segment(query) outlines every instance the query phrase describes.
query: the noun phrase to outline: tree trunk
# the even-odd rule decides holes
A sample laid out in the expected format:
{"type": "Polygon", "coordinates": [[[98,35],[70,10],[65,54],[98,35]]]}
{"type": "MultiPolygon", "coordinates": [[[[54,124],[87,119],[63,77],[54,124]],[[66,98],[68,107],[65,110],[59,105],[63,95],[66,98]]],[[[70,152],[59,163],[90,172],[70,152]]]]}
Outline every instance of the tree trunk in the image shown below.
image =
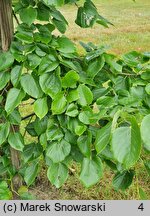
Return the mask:
{"type": "MultiPolygon", "coordinates": [[[[0,34],[1,48],[3,52],[8,51],[9,48],[13,37],[14,30],[13,21],[12,8],[12,4],[11,0],[0,0],[0,34]]],[[[19,152],[14,149],[10,147],[10,151],[12,164],[15,168],[17,170],[19,170],[20,165],[19,152]]],[[[14,190],[17,190],[19,186],[20,187],[22,183],[21,178],[17,175],[16,175],[13,180],[13,184],[14,190]]],[[[14,131],[18,131],[19,129],[19,127],[13,126],[14,131]]]]}
{"type": "Polygon", "coordinates": [[[1,43],[2,49],[3,51],[7,51],[8,50],[12,40],[13,34],[13,24],[12,13],[12,9],[11,0],[0,0],[0,25],[1,39],[1,43]]]}

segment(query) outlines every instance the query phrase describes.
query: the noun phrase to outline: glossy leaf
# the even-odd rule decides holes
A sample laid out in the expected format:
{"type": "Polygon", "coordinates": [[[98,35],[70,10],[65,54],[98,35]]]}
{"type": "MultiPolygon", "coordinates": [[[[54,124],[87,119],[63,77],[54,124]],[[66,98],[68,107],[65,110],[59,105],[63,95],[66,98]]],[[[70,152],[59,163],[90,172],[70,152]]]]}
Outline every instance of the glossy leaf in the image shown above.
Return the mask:
{"type": "Polygon", "coordinates": [[[25,95],[23,91],[16,88],[12,88],[8,93],[6,100],[5,109],[8,115],[9,114],[20,104],[20,103],[24,97],[25,95]]]}
{"type": "Polygon", "coordinates": [[[146,116],[145,116],[142,121],[141,126],[140,130],[141,128],[141,135],[144,145],[145,148],[149,151],[150,151],[150,114],[146,116]]]}
{"type": "Polygon", "coordinates": [[[111,133],[111,122],[109,123],[97,131],[95,143],[95,147],[98,155],[101,151],[105,150],[104,149],[110,141],[111,133]]]}
{"type": "Polygon", "coordinates": [[[74,101],[77,101],[79,98],[79,94],[77,89],[69,91],[67,97],[67,101],[70,103],[74,101]]]}
{"type": "Polygon", "coordinates": [[[60,52],[67,53],[74,53],[76,50],[75,46],[72,41],[70,41],[67,37],[63,36],[59,38],[58,38],[57,42],[58,44],[58,48],[57,48],[60,52]]]}
{"type": "Polygon", "coordinates": [[[38,98],[42,96],[43,94],[41,90],[40,86],[36,80],[34,79],[32,75],[28,74],[24,74],[21,78],[21,84],[24,91],[29,95],[35,98],[38,98]]]}
{"type": "Polygon", "coordinates": [[[53,114],[59,114],[63,113],[66,109],[67,101],[63,93],[59,93],[59,95],[58,93],[52,102],[51,109],[53,114]]]}
{"type": "Polygon", "coordinates": [[[122,163],[125,167],[127,169],[134,165],[139,158],[141,149],[141,142],[140,131],[135,119],[133,117],[131,120],[131,126],[129,127],[120,127],[114,130],[113,134],[112,135],[112,150],[114,154],[115,159],[116,158],[118,162],[122,163]]]}
{"type": "Polygon", "coordinates": [[[93,95],[91,91],[87,86],[83,85],[79,85],[78,90],[79,98],[78,103],[82,106],[86,106],[92,103],[93,99],[93,95]]]}
{"type": "Polygon", "coordinates": [[[92,159],[84,158],[83,161],[81,170],[80,179],[84,185],[85,187],[89,187],[95,184],[99,181],[102,176],[102,163],[99,157],[95,157],[92,159]]]}
{"type": "Polygon", "coordinates": [[[77,106],[73,103],[71,103],[68,107],[66,111],[66,115],[70,116],[71,117],[76,117],[78,115],[78,111],[77,106]]]}
{"type": "Polygon", "coordinates": [[[147,162],[146,160],[144,164],[148,174],[150,177],[150,160],[147,160],[147,162]]]}
{"type": "Polygon", "coordinates": [[[13,55],[9,52],[2,52],[4,53],[0,53],[0,71],[5,71],[3,70],[7,69],[13,64],[14,60],[14,59],[13,55]]]}
{"type": "Polygon", "coordinates": [[[59,76],[55,73],[47,73],[40,76],[40,78],[39,83],[40,81],[40,85],[44,93],[49,95],[50,97],[54,98],[58,92],[59,93],[61,90],[61,81],[59,76]]]}
{"type": "Polygon", "coordinates": [[[10,123],[14,125],[20,125],[21,121],[21,116],[18,110],[16,109],[12,112],[11,113],[8,117],[10,123]]]}
{"type": "Polygon", "coordinates": [[[61,140],[64,136],[63,132],[62,132],[61,128],[57,128],[59,127],[54,125],[50,127],[49,127],[46,132],[47,140],[53,141],[54,140],[61,140]]]}
{"type": "Polygon", "coordinates": [[[36,177],[38,173],[38,163],[36,162],[34,162],[30,164],[29,165],[26,169],[25,171],[24,178],[25,181],[28,186],[32,185],[32,184],[35,180],[36,177]]]}
{"type": "Polygon", "coordinates": [[[91,152],[92,137],[91,133],[88,133],[88,135],[83,135],[78,138],[77,143],[80,150],[85,157],[90,158],[91,152]]]}
{"type": "Polygon", "coordinates": [[[70,71],[63,77],[62,82],[62,86],[65,88],[75,88],[76,86],[77,81],[79,80],[79,76],[76,72],[71,70],[72,71],[70,71]]]}
{"type": "Polygon", "coordinates": [[[60,163],[56,164],[54,163],[48,168],[47,175],[47,176],[49,180],[51,183],[52,184],[56,186],[56,188],[60,188],[64,183],[67,180],[68,176],[68,169],[65,164],[60,163]]]}
{"type": "Polygon", "coordinates": [[[41,119],[46,115],[48,111],[47,98],[45,97],[46,98],[41,98],[36,100],[34,104],[34,111],[37,116],[41,119]]]}
{"type": "Polygon", "coordinates": [[[8,200],[12,199],[12,194],[8,187],[8,184],[4,181],[0,181],[0,200],[8,200]]]}
{"type": "Polygon", "coordinates": [[[8,137],[8,141],[11,147],[19,151],[23,151],[24,147],[24,141],[22,135],[18,132],[13,132],[15,133],[11,132],[8,137]]]}
{"type": "Polygon", "coordinates": [[[22,66],[18,65],[17,65],[14,67],[13,68],[11,72],[11,81],[14,87],[18,87],[17,86],[19,83],[22,71],[22,66]]]}
{"type": "Polygon", "coordinates": [[[1,90],[6,86],[10,79],[10,73],[9,73],[5,71],[1,72],[0,73],[0,90],[1,90]]]}
{"type": "Polygon", "coordinates": [[[43,0],[44,3],[48,6],[62,6],[64,4],[64,0],[43,0]]]}
{"type": "Polygon", "coordinates": [[[55,55],[56,54],[52,52],[51,54],[45,56],[40,63],[38,71],[39,74],[41,75],[47,72],[50,72],[54,70],[58,67],[59,63],[55,55]]]}
{"type": "Polygon", "coordinates": [[[26,7],[28,8],[24,8],[19,11],[20,17],[22,22],[27,24],[30,25],[34,22],[37,16],[37,12],[36,8],[30,7],[26,7]]]}
{"type": "Polygon", "coordinates": [[[117,190],[125,190],[131,185],[134,175],[134,171],[125,171],[121,173],[117,173],[113,179],[113,187],[117,190]]]}
{"type": "Polygon", "coordinates": [[[69,154],[71,150],[71,147],[69,143],[63,139],[61,141],[57,142],[53,142],[48,146],[47,153],[46,152],[47,157],[49,157],[54,163],[58,163],[64,160],[69,154]]]}
{"type": "Polygon", "coordinates": [[[0,124],[0,145],[4,143],[6,140],[8,136],[10,128],[10,123],[9,122],[5,122],[7,123],[0,124]]]}

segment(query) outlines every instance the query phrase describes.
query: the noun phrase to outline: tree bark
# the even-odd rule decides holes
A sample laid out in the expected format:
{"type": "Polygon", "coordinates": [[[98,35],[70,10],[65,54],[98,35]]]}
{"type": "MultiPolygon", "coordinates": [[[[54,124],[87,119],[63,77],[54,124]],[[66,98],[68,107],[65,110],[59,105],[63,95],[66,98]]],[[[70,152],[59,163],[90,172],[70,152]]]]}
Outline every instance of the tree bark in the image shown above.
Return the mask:
{"type": "Polygon", "coordinates": [[[12,40],[14,28],[13,30],[13,24],[12,11],[12,7],[11,0],[0,0],[0,25],[1,39],[1,43],[2,49],[3,51],[7,51],[9,48],[12,40]]]}
{"type": "MultiPolygon", "coordinates": [[[[8,51],[11,43],[12,41],[14,31],[13,20],[12,8],[12,4],[11,0],[0,0],[0,34],[1,48],[3,52],[8,51]]],[[[20,165],[19,152],[14,149],[10,147],[10,152],[12,165],[13,165],[18,172],[20,165]]],[[[21,178],[17,175],[13,178],[13,184],[14,190],[16,190],[21,186],[22,182],[21,178]]],[[[19,129],[19,127],[13,126],[12,125],[13,130],[18,131],[19,129]]],[[[9,85],[8,89],[10,87],[9,85]]]]}

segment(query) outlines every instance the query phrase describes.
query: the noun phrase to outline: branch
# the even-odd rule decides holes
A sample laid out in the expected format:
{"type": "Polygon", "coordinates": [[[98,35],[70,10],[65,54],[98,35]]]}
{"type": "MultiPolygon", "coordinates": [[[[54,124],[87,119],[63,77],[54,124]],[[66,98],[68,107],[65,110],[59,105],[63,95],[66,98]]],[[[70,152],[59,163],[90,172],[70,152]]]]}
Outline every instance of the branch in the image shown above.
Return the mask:
{"type": "Polygon", "coordinates": [[[18,19],[14,11],[15,10],[11,10],[13,11],[13,15],[18,25],[20,24],[18,19]]]}
{"type": "Polygon", "coordinates": [[[35,113],[32,113],[24,117],[22,117],[22,121],[27,119],[35,115],[35,113]]]}

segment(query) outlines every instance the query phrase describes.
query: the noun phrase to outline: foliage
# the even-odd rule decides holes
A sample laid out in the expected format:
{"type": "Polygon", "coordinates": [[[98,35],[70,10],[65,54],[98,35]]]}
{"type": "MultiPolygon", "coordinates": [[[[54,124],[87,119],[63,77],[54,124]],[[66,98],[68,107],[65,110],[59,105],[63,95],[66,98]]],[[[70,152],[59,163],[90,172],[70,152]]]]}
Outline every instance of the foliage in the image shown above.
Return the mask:
{"type": "MultiPolygon", "coordinates": [[[[72,160],[81,164],[81,169],[80,180],[87,188],[100,181],[103,173],[103,164],[105,163],[113,169],[115,173],[113,184],[114,188],[124,190],[129,187],[135,174],[135,165],[141,157],[141,151],[143,150],[149,153],[150,149],[150,68],[149,64],[150,58],[150,52],[140,53],[134,51],[123,55],[119,59],[117,56],[107,53],[107,47],[98,47],[90,43],[81,45],[86,49],[86,55],[81,57],[77,54],[75,46],[65,35],[57,36],[52,32],[57,28],[62,34],[66,31],[67,21],[55,6],[61,6],[65,3],[75,2],[77,1],[65,1],[61,0],[49,1],[20,0],[14,7],[15,13],[19,15],[22,23],[18,25],[9,51],[0,54],[0,61],[4,64],[0,64],[0,117],[2,121],[0,125],[0,143],[1,147],[0,168],[0,174],[2,179],[8,175],[11,181],[17,171],[23,178],[28,187],[32,185],[41,168],[41,161],[45,163],[47,167],[47,176],[51,183],[58,188],[62,186],[67,179],[72,160]],[[19,171],[15,170],[10,161],[10,146],[20,152],[21,160],[21,166],[19,171]],[[14,125],[20,126],[21,122],[29,118],[25,131],[31,136],[35,138],[35,141],[27,144],[26,133],[15,132],[14,125]],[[21,115],[19,108],[20,104],[25,104],[30,100],[34,112],[25,117],[21,115]],[[6,88],[11,85],[10,89],[6,88]]],[[[82,27],[91,27],[95,22],[107,26],[111,23],[99,15],[93,3],[89,0],[84,3],[83,7],[79,7],[77,16],[76,23],[82,27]]],[[[0,190],[6,190],[5,199],[10,198],[11,194],[7,190],[7,184],[3,180],[0,184],[0,190]]],[[[145,167],[149,173],[149,162],[145,161],[145,167]]]]}

